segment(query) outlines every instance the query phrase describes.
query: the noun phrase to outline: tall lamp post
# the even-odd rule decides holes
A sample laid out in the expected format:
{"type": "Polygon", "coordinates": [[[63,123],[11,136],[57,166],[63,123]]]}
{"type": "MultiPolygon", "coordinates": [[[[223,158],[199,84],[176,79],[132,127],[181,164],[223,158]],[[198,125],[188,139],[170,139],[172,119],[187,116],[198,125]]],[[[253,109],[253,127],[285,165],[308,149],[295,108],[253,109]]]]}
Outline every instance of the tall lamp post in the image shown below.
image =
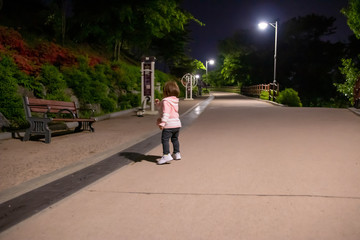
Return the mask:
{"type": "MultiPolygon", "coordinates": [[[[275,23],[272,23],[262,22],[258,24],[258,27],[262,30],[266,29],[268,25],[272,26],[275,30],[275,40],[274,57],[274,72],[273,87],[275,87],[276,83],[276,69],[277,51],[277,37],[278,27],[278,23],[276,20],[275,23]]],[[[273,90],[273,101],[274,99],[274,88],[273,90]]]]}
{"type": "Polygon", "coordinates": [[[206,86],[208,83],[208,64],[212,65],[216,62],[212,59],[208,60],[206,60],[206,86]]]}
{"type": "Polygon", "coordinates": [[[198,74],[196,74],[195,77],[197,79],[198,93],[200,97],[202,94],[202,82],[200,78],[200,75],[198,74]]]}
{"type": "Polygon", "coordinates": [[[208,64],[212,65],[216,62],[212,59],[208,60],[206,60],[206,79],[208,76],[208,64]]]}

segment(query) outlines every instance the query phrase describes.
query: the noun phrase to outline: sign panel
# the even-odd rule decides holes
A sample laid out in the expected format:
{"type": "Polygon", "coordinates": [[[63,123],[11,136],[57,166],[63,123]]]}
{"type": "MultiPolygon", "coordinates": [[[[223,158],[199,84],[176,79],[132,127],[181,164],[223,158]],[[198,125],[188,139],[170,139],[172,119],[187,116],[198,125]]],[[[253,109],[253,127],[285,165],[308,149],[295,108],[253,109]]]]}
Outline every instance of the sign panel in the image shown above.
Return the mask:
{"type": "Polygon", "coordinates": [[[144,80],[144,89],[143,95],[146,96],[151,96],[152,94],[152,77],[151,62],[144,62],[144,68],[143,72],[144,80]]]}

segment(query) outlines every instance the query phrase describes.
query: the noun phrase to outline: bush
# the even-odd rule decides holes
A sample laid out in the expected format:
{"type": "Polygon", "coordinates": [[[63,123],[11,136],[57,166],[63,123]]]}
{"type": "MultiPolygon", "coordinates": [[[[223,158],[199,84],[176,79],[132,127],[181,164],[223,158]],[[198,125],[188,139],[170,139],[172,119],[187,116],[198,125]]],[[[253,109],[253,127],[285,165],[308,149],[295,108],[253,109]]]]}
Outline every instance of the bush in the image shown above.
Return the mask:
{"type": "Polygon", "coordinates": [[[110,112],[114,112],[114,111],[116,108],[116,101],[110,98],[105,98],[103,99],[102,99],[100,103],[102,110],[106,113],[110,112]]]}
{"type": "Polygon", "coordinates": [[[133,107],[137,107],[141,105],[141,99],[140,94],[136,94],[132,93],[130,99],[130,105],[133,107]]]}
{"type": "Polygon", "coordinates": [[[260,98],[261,99],[265,100],[269,100],[269,91],[261,91],[260,98]]]}
{"type": "MultiPolygon", "coordinates": [[[[80,102],[80,107],[85,108],[87,104],[95,104],[102,107],[98,114],[116,111],[120,109],[127,109],[140,106],[140,99],[141,79],[140,65],[137,66],[123,61],[109,62],[104,61],[100,58],[84,56],[79,56],[75,59],[76,54],[65,48],[52,43],[40,41],[32,44],[37,47],[29,47],[18,32],[0,26],[0,49],[3,55],[0,54],[0,76],[2,76],[0,90],[0,110],[9,121],[15,126],[21,126],[26,121],[25,119],[21,96],[18,92],[24,88],[24,93],[32,95],[38,98],[66,101],[71,101],[70,96],[66,93],[69,87],[80,102]]],[[[161,87],[166,82],[175,78],[172,76],[156,70],[155,73],[155,83],[160,83],[161,87]]],[[[155,91],[156,97],[162,93],[155,91]]]]}
{"type": "Polygon", "coordinates": [[[142,86],[137,84],[140,83],[141,75],[140,67],[139,67],[132,65],[127,64],[123,62],[118,62],[114,64],[121,69],[121,77],[118,81],[118,86],[122,89],[128,91],[134,90],[138,90],[139,91],[141,87],[142,86]]]}
{"type": "Polygon", "coordinates": [[[298,92],[291,88],[288,88],[283,91],[282,90],[277,98],[277,102],[291,107],[302,107],[302,104],[298,95],[298,92]]]}
{"type": "Polygon", "coordinates": [[[175,80],[175,78],[169,75],[164,73],[157,70],[155,72],[155,82],[161,83],[160,84],[160,85],[162,88],[167,81],[175,80]]]}
{"type": "Polygon", "coordinates": [[[131,100],[130,94],[124,94],[120,96],[118,100],[118,104],[121,110],[131,109],[130,108],[132,107],[131,104],[130,98],[131,100]]]}
{"type": "Polygon", "coordinates": [[[73,89],[74,93],[78,98],[81,104],[91,103],[95,103],[92,99],[92,92],[90,88],[91,80],[90,76],[87,73],[80,70],[74,67],[69,67],[64,70],[64,77],[66,81],[68,86],[73,89]]]}
{"type": "Polygon", "coordinates": [[[46,64],[42,66],[40,74],[38,78],[39,82],[43,84],[45,86],[46,90],[45,96],[44,96],[46,99],[64,101],[70,101],[70,97],[65,94],[65,91],[67,87],[66,81],[65,81],[63,76],[60,72],[55,66],[47,64],[46,64]]]}
{"type": "Polygon", "coordinates": [[[18,87],[17,82],[17,77],[22,75],[22,74],[17,67],[10,57],[2,55],[0,58],[0,76],[2,76],[0,87],[0,112],[9,120],[11,128],[23,127],[26,123],[25,116],[21,97],[17,91],[18,87]]]}
{"type": "Polygon", "coordinates": [[[202,89],[202,93],[205,94],[209,94],[210,92],[210,90],[208,89],[202,89]]]}

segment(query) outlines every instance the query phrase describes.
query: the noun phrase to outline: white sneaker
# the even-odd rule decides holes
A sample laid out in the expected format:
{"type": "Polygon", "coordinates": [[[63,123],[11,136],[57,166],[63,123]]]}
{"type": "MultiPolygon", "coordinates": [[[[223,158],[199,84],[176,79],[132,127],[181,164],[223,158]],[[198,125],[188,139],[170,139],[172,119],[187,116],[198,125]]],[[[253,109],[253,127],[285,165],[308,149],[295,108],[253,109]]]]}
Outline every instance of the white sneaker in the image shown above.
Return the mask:
{"type": "Polygon", "coordinates": [[[177,160],[181,160],[181,156],[179,151],[178,153],[174,153],[172,157],[173,157],[173,159],[177,160]]]}
{"type": "Polygon", "coordinates": [[[158,165],[160,165],[171,161],[172,160],[173,160],[172,156],[169,154],[165,155],[163,155],[163,157],[158,161],[158,165]]]}

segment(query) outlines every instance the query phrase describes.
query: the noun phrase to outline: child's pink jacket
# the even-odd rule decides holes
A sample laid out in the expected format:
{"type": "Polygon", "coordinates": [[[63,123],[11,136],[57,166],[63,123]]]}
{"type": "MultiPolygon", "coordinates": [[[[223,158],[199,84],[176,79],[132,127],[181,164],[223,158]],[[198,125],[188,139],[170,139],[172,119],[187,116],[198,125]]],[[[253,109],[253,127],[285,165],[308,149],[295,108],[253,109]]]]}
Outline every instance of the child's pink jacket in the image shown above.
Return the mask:
{"type": "Polygon", "coordinates": [[[163,127],[166,128],[177,128],[181,127],[181,122],[179,118],[179,112],[178,114],[179,105],[178,107],[179,100],[178,98],[174,96],[170,96],[163,99],[157,106],[161,115],[161,121],[158,125],[163,127]]]}

